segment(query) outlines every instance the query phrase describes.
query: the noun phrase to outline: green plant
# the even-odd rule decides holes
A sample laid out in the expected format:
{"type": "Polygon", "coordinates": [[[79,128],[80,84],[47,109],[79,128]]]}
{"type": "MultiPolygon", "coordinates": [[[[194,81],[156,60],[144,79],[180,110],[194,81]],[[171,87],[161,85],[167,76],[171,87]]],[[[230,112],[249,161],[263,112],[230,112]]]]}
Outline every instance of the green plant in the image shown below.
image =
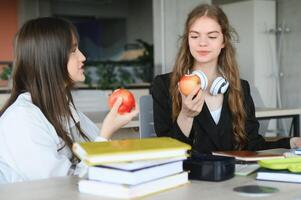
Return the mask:
{"type": "Polygon", "coordinates": [[[119,71],[119,82],[120,86],[118,87],[124,87],[129,84],[131,83],[135,83],[133,82],[135,81],[133,75],[126,69],[121,66],[118,71],[119,71]]]}
{"type": "Polygon", "coordinates": [[[88,84],[88,87],[92,87],[92,83],[91,74],[88,70],[88,72],[85,71],[85,78],[84,82],[87,86],[88,84]]]}
{"type": "Polygon", "coordinates": [[[131,72],[130,73],[129,67],[136,67],[139,63],[137,65],[137,61],[90,61],[86,63],[86,67],[96,68],[96,71],[93,72],[93,74],[89,71],[87,69],[85,83],[90,87],[93,85],[97,85],[96,87],[100,89],[114,89],[122,87],[126,87],[130,84],[135,82],[135,78],[131,72]],[[94,78],[91,77],[93,76],[94,78]]]}
{"type": "Polygon", "coordinates": [[[117,88],[122,87],[126,88],[129,84],[135,83],[137,78],[145,82],[151,82],[153,77],[153,59],[154,55],[153,50],[153,45],[149,44],[141,39],[137,39],[136,41],[141,44],[144,50],[143,55],[139,56],[137,59],[128,61],[90,61],[92,60],[86,62],[86,67],[96,68],[96,71],[92,72],[93,74],[86,72],[86,78],[85,82],[89,87],[96,84],[99,89],[113,89],[117,88]]]}
{"type": "Polygon", "coordinates": [[[138,67],[135,68],[135,72],[138,77],[145,82],[151,82],[153,77],[154,71],[154,64],[153,58],[154,60],[154,54],[153,45],[150,44],[140,39],[135,40],[142,45],[144,49],[143,55],[139,57],[138,58],[137,60],[141,63],[141,67],[138,68],[138,67]]]}
{"type": "Polygon", "coordinates": [[[111,89],[117,87],[112,85],[117,82],[116,74],[114,73],[114,69],[113,65],[107,63],[108,64],[104,63],[97,65],[97,74],[99,79],[97,83],[97,86],[101,89],[111,89]]]}
{"type": "Polygon", "coordinates": [[[11,75],[12,71],[11,67],[6,66],[6,67],[3,68],[3,70],[0,75],[0,79],[3,80],[9,80],[9,79],[11,75]]]}

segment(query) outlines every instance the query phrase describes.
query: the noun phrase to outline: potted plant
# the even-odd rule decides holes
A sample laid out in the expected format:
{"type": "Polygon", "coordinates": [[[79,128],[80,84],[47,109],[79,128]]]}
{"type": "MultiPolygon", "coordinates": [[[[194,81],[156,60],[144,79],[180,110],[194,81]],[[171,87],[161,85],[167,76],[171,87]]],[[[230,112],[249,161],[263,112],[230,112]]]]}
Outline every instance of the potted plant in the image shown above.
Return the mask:
{"type": "Polygon", "coordinates": [[[12,70],[11,67],[7,66],[2,66],[0,69],[0,87],[4,87],[8,86],[8,82],[10,78],[12,70]]]}

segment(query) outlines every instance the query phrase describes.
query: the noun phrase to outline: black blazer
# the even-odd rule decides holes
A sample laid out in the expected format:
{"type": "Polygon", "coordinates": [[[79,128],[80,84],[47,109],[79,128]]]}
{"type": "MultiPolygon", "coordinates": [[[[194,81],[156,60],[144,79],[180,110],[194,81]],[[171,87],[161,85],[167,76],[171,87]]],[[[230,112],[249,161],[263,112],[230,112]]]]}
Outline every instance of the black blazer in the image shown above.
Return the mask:
{"type": "MultiPolygon", "coordinates": [[[[194,118],[191,132],[189,138],[183,134],[176,121],[173,122],[171,116],[172,110],[171,97],[169,92],[170,78],[171,73],[155,76],[151,89],[151,93],[153,98],[154,122],[155,129],[157,136],[168,136],[190,144],[194,150],[203,153],[208,153],[219,150],[235,150],[234,146],[235,142],[233,132],[232,119],[228,103],[228,92],[225,93],[222,108],[220,119],[216,125],[205,102],[202,110],[199,115],[194,118]]],[[[247,150],[258,150],[276,148],[290,148],[289,138],[285,138],[274,142],[266,142],[262,136],[258,134],[259,124],[255,116],[255,110],[253,101],[250,92],[250,88],[248,82],[244,80],[241,80],[244,98],[243,97],[245,111],[247,116],[245,128],[247,135],[247,144],[244,149],[247,150]]]]}

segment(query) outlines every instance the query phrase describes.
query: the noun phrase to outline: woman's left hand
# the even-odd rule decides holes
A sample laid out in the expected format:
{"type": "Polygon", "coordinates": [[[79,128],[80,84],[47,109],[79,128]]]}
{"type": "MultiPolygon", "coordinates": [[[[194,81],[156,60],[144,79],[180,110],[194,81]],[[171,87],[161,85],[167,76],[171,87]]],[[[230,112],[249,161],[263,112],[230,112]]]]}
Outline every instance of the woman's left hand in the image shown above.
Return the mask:
{"type": "Polygon", "coordinates": [[[301,148],[301,137],[294,137],[290,139],[290,147],[293,148],[301,148]]]}
{"type": "Polygon", "coordinates": [[[134,109],[132,109],[132,111],[128,113],[119,114],[118,111],[118,109],[122,103],[122,99],[123,98],[119,97],[114,104],[112,108],[108,114],[106,116],[103,122],[100,135],[108,139],[119,129],[128,123],[136,116],[137,116],[139,111],[138,112],[137,104],[136,104],[134,109]]]}

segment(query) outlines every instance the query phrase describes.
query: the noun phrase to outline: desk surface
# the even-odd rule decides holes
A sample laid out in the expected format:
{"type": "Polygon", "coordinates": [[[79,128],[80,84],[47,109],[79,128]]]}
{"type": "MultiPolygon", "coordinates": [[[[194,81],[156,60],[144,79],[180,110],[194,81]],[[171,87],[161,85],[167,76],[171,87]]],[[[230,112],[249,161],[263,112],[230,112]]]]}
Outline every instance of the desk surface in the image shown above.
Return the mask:
{"type": "Polygon", "coordinates": [[[256,107],[256,116],[257,118],[264,117],[276,117],[292,115],[301,115],[301,109],[297,108],[293,109],[288,109],[270,108],[264,108],[256,107]]]}
{"type": "MultiPolygon", "coordinates": [[[[290,200],[294,200],[301,199],[301,184],[275,182],[259,181],[254,180],[255,174],[251,175],[253,176],[243,177],[237,176],[227,181],[219,182],[193,181],[189,184],[163,192],[148,196],[144,199],[163,200],[161,199],[168,200],[181,199],[186,200],[193,199],[211,199],[209,200],[222,199],[236,200],[245,199],[255,199],[254,196],[244,196],[239,193],[233,191],[233,187],[254,184],[276,187],[279,189],[279,192],[275,193],[264,198],[264,199],[283,200],[283,199],[290,200]]],[[[4,185],[0,185],[0,199],[3,200],[42,200],[40,199],[47,200],[85,200],[108,199],[103,197],[79,193],[77,187],[78,177],[63,177],[61,178],[54,178],[46,180],[34,181],[4,185]]],[[[262,197],[258,199],[263,199],[262,197]]]]}

